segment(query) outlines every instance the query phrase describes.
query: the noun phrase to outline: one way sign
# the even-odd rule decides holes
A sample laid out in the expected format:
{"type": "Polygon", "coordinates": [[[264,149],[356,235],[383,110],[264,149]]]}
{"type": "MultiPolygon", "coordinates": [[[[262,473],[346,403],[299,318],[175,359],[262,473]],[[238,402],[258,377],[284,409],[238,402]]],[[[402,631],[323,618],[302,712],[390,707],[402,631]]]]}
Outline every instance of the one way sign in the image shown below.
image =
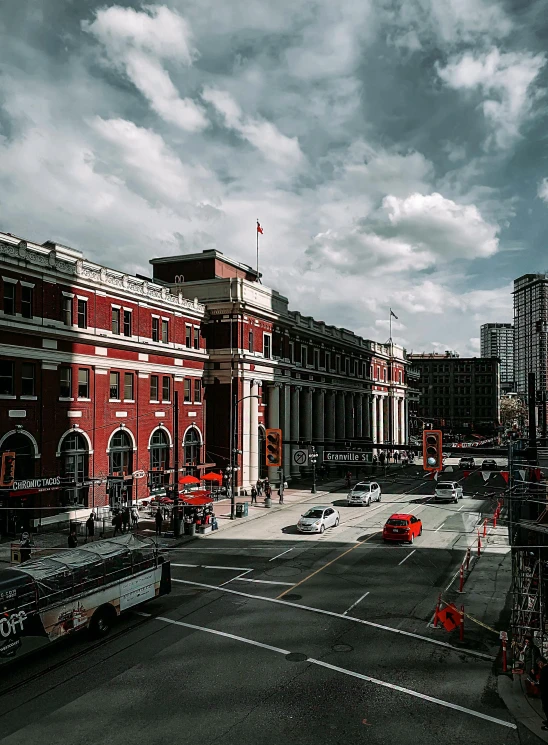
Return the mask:
{"type": "Polygon", "coordinates": [[[437,618],[448,632],[450,632],[457,628],[461,622],[461,613],[454,604],[450,604],[437,613],[437,618]]]}

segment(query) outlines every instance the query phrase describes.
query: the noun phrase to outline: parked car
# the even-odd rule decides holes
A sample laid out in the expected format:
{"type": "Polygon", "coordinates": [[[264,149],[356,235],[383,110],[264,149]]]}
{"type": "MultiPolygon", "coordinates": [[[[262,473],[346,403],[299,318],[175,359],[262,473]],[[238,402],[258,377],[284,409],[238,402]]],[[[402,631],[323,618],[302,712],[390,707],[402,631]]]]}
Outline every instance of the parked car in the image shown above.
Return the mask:
{"type": "Polygon", "coordinates": [[[459,468],[462,469],[470,469],[475,468],[475,459],[472,457],[462,457],[459,461],[459,468]]]}
{"type": "Polygon", "coordinates": [[[349,506],[354,505],[361,505],[370,506],[371,502],[374,501],[381,502],[381,489],[377,482],[360,482],[354,486],[347,496],[347,503],[349,506]]]}
{"type": "Polygon", "coordinates": [[[485,459],[482,463],[481,469],[484,470],[489,470],[493,471],[498,470],[498,467],[496,461],[492,459],[485,459]]]}
{"type": "Polygon", "coordinates": [[[322,506],[318,506],[309,509],[299,520],[297,526],[298,531],[302,533],[323,533],[326,528],[338,526],[340,519],[339,512],[331,507],[322,506]]]}
{"type": "Polygon", "coordinates": [[[456,503],[463,498],[463,487],[456,482],[439,482],[436,486],[434,500],[437,501],[450,501],[456,503]]]}
{"type": "Polygon", "coordinates": [[[418,518],[410,514],[403,514],[395,513],[387,521],[383,529],[383,539],[385,542],[392,541],[406,541],[412,544],[415,538],[422,534],[422,521],[418,518]]]}

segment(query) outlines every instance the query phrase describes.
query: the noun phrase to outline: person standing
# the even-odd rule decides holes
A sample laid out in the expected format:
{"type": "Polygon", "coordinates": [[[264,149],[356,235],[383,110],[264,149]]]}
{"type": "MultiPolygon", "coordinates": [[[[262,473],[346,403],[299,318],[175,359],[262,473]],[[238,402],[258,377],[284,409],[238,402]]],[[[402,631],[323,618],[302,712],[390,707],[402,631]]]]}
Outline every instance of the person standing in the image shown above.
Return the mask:
{"type": "Polygon", "coordinates": [[[278,489],[279,503],[280,504],[284,504],[284,485],[282,480],[278,489]]]}
{"type": "Polygon", "coordinates": [[[95,524],[95,517],[93,512],[92,512],[86,522],[86,540],[89,539],[92,541],[94,540],[95,524]]]}
{"type": "Polygon", "coordinates": [[[159,506],[155,516],[156,531],[156,535],[161,535],[163,523],[163,518],[162,514],[161,509],[159,506]]]}
{"type": "Polygon", "coordinates": [[[32,547],[32,543],[30,535],[28,532],[24,532],[21,537],[20,546],[21,564],[29,560],[31,556],[32,547]]]}
{"type": "Polygon", "coordinates": [[[385,463],[386,455],[384,451],[381,451],[380,456],[379,454],[379,459],[381,467],[383,467],[385,463]]]}
{"type": "Polygon", "coordinates": [[[122,516],[122,532],[129,532],[130,518],[130,511],[128,506],[127,506],[123,509],[122,516]]]}
{"type": "Polygon", "coordinates": [[[257,496],[260,497],[262,496],[262,483],[259,478],[256,483],[257,496]]]}
{"type": "Polygon", "coordinates": [[[251,504],[257,503],[257,490],[254,484],[251,488],[251,504]]]}
{"type": "Polygon", "coordinates": [[[77,547],[78,543],[78,539],[76,533],[75,527],[71,527],[68,538],[68,545],[69,549],[72,549],[77,547]]]}
{"type": "Polygon", "coordinates": [[[118,532],[122,533],[122,516],[120,512],[117,512],[114,516],[112,522],[113,527],[114,525],[114,530],[113,537],[115,537],[116,536],[118,532]]]}
{"type": "Polygon", "coordinates": [[[138,528],[139,516],[138,510],[136,505],[134,505],[131,512],[132,526],[133,530],[135,530],[138,528]]]}

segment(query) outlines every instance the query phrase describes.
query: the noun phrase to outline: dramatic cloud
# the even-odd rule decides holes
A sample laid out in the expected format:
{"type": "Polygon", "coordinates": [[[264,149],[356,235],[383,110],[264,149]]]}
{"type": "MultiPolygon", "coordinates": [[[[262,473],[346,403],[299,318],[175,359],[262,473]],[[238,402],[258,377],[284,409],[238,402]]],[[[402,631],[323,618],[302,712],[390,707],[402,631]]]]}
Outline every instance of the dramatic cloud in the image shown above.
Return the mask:
{"type": "Polygon", "coordinates": [[[468,52],[459,57],[452,57],[445,67],[438,66],[438,75],[451,88],[468,91],[479,90],[483,96],[482,108],[484,115],[494,129],[491,141],[499,147],[507,147],[519,134],[520,126],[531,111],[536,95],[529,89],[545,63],[544,54],[518,53],[502,53],[496,48],[486,53],[475,54],[468,52]]]}

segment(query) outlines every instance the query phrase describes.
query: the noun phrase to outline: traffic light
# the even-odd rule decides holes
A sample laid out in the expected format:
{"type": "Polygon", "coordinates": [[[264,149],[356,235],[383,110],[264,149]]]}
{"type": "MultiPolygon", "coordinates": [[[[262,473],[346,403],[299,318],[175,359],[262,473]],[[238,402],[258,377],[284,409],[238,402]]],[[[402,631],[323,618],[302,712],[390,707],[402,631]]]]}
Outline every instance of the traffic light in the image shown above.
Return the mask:
{"type": "Polygon", "coordinates": [[[266,464],[270,467],[281,467],[282,463],[282,431],[279,429],[266,429],[266,464]]]}
{"type": "Polygon", "coordinates": [[[442,432],[439,430],[423,430],[423,468],[427,471],[441,471],[443,466],[442,441],[442,432]]]}
{"type": "Polygon", "coordinates": [[[309,463],[313,464],[317,464],[316,463],[318,459],[318,454],[315,450],[311,450],[309,453],[309,463]]]}
{"type": "Polygon", "coordinates": [[[2,452],[2,458],[0,476],[0,488],[11,488],[15,480],[15,452],[2,452]]]}

